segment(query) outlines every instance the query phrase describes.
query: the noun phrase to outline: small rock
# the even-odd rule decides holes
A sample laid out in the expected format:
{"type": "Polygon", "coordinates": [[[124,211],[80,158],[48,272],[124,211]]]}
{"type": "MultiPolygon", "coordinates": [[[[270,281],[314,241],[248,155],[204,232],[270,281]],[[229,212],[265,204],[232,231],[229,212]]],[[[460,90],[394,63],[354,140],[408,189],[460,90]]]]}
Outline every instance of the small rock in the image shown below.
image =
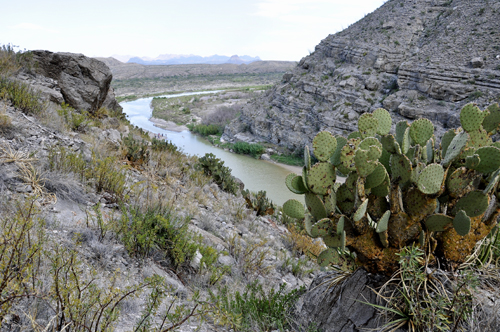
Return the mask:
{"type": "Polygon", "coordinates": [[[269,155],[267,154],[262,154],[260,157],[261,161],[262,160],[270,161],[271,159],[269,155]]]}
{"type": "Polygon", "coordinates": [[[482,68],[484,66],[484,62],[482,58],[480,57],[476,57],[471,59],[471,64],[473,68],[482,68]]]}
{"type": "Polygon", "coordinates": [[[195,254],[190,263],[190,266],[197,270],[200,268],[200,265],[202,257],[203,257],[199,251],[197,250],[195,254]]]}

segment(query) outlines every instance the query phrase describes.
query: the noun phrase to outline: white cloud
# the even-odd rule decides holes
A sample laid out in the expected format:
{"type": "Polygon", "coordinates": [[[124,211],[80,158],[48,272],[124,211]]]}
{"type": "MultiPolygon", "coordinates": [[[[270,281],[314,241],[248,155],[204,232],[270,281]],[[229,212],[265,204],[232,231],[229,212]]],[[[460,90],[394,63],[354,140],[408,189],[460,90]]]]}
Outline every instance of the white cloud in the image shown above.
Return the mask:
{"type": "Polygon", "coordinates": [[[44,26],[36,25],[37,24],[23,22],[23,23],[18,24],[13,26],[11,26],[8,28],[19,30],[24,30],[41,31],[53,33],[59,33],[59,31],[43,27],[44,26]]]}

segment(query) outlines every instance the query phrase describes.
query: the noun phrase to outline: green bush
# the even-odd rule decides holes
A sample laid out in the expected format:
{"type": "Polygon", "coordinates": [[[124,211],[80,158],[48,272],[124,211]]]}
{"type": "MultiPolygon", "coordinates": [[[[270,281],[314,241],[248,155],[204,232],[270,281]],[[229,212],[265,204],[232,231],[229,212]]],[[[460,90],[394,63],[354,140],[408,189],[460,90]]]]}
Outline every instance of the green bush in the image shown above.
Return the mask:
{"type": "Polygon", "coordinates": [[[234,324],[238,331],[269,331],[279,329],[281,332],[292,328],[292,323],[290,319],[291,313],[297,300],[305,289],[304,287],[287,292],[285,291],[286,285],[283,283],[276,292],[273,287],[268,293],[263,288],[257,281],[247,285],[243,293],[238,292],[231,294],[227,287],[221,288],[216,296],[210,291],[211,300],[218,303],[221,310],[229,313],[231,317],[240,317],[240,320],[234,324]]]}
{"type": "Polygon", "coordinates": [[[234,144],[233,145],[233,149],[235,153],[240,154],[246,154],[251,155],[255,157],[264,153],[264,147],[260,144],[251,143],[243,142],[238,142],[234,144]]]}
{"type": "Polygon", "coordinates": [[[4,77],[0,77],[0,99],[5,99],[10,100],[15,107],[21,109],[24,113],[33,114],[37,114],[41,112],[44,108],[44,104],[40,100],[40,93],[34,90],[27,84],[22,82],[10,80],[4,77]]]}
{"type": "Polygon", "coordinates": [[[167,151],[172,153],[179,152],[178,147],[170,141],[158,140],[160,139],[153,138],[152,140],[152,144],[151,149],[156,152],[160,152],[167,151]]]}
{"type": "Polygon", "coordinates": [[[57,113],[64,119],[70,130],[76,131],[77,130],[82,130],[90,123],[87,116],[87,112],[79,113],[68,104],[62,102],[61,108],[57,110],[57,113]]]}
{"type": "Polygon", "coordinates": [[[252,209],[257,212],[257,216],[273,215],[275,210],[274,204],[269,199],[266,195],[266,191],[260,191],[257,193],[252,193],[248,190],[242,190],[242,194],[247,204],[247,208],[252,209]]]}
{"type": "Polygon", "coordinates": [[[213,178],[216,184],[223,190],[232,194],[236,194],[238,190],[238,185],[231,174],[231,169],[225,166],[223,161],[217,158],[211,153],[206,153],[203,157],[199,158],[199,164],[205,174],[213,178]]]}
{"type": "Polygon", "coordinates": [[[197,133],[203,136],[217,135],[221,135],[223,132],[224,128],[220,126],[211,124],[209,125],[201,124],[195,125],[191,124],[186,125],[192,132],[197,133]]]}
{"type": "MultiPolygon", "coordinates": [[[[148,142],[145,140],[140,141],[134,138],[133,134],[130,132],[128,136],[122,139],[122,146],[125,148],[123,153],[125,158],[134,164],[141,165],[149,161],[149,155],[148,142]]],[[[157,143],[157,148],[159,145],[157,143]]]]}
{"type": "Polygon", "coordinates": [[[144,213],[138,208],[122,209],[122,217],[117,223],[116,227],[116,232],[130,254],[139,257],[146,257],[150,255],[155,251],[160,251],[168,258],[173,266],[177,268],[186,262],[190,261],[199,247],[192,239],[188,231],[189,217],[181,218],[176,215],[172,210],[164,208],[148,208],[144,213]]]}

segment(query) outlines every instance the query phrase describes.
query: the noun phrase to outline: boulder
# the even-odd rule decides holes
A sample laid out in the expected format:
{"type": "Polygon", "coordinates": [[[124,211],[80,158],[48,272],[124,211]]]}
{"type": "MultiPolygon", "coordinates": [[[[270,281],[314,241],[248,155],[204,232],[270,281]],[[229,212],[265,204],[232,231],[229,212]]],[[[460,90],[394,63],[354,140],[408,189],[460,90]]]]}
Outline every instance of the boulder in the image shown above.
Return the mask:
{"type": "Polygon", "coordinates": [[[362,302],[376,303],[376,295],[373,290],[379,288],[386,280],[384,276],[371,274],[361,268],[335,285],[331,282],[341,275],[337,272],[328,272],[319,274],[314,280],[307,291],[301,298],[298,303],[296,311],[298,322],[300,326],[312,326],[314,323],[316,328],[324,332],[348,332],[359,331],[367,329],[376,329],[380,324],[380,316],[375,308],[362,302]]]}
{"type": "MultiPolygon", "coordinates": [[[[77,110],[84,110],[92,113],[98,110],[103,104],[108,96],[112,75],[110,69],[102,62],[92,58],[87,57],[82,54],[66,53],[54,53],[49,51],[37,50],[32,52],[33,58],[36,63],[35,69],[36,73],[52,79],[56,81],[65,102],[77,110]]],[[[116,107],[109,99],[107,104],[116,107]]]]}
{"type": "Polygon", "coordinates": [[[484,66],[484,62],[482,58],[480,57],[476,57],[471,59],[471,64],[473,68],[482,68],[484,66]]]}

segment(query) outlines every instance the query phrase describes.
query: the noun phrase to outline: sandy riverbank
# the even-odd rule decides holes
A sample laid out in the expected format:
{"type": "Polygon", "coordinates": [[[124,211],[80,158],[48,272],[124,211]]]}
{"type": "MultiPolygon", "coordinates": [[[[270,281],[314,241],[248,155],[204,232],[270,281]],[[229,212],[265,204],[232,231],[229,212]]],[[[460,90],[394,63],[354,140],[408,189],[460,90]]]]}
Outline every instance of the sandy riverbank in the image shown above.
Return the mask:
{"type": "Polygon", "coordinates": [[[182,125],[178,125],[175,123],[170,121],[166,121],[162,119],[152,117],[148,120],[151,122],[157,127],[167,130],[178,132],[189,130],[186,126],[182,125]]]}

